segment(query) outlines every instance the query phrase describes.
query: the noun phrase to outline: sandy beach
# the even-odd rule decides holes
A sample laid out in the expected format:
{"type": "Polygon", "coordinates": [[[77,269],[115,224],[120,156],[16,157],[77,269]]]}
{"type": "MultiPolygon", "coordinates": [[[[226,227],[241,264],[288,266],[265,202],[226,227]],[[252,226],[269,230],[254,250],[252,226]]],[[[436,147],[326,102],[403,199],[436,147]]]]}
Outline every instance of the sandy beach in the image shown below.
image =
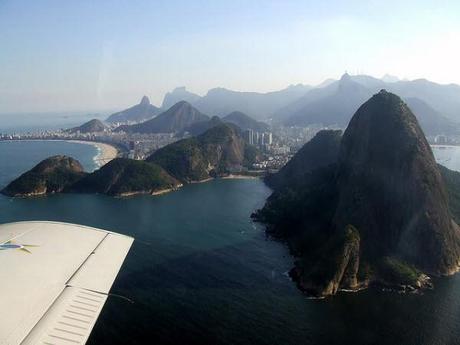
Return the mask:
{"type": "Polygon", "coordinates": [[[228,174],[230,175],[226,175],[219,178],[224,179],[259,179],[262,177],[260,176],[243,175],[237,174],[228,174]]]}
{"type": "Polygon", "coordinates": [[[118,152],[117,148],[111,145],[104,143],[89,141],[72,140],[68,140],[68,142],[86,144],[95,146],[98,150],[98,154],[94,157],[94,161],[95,161],[98,167],[101,167],[117,157],[118,153],[118,152]]]}

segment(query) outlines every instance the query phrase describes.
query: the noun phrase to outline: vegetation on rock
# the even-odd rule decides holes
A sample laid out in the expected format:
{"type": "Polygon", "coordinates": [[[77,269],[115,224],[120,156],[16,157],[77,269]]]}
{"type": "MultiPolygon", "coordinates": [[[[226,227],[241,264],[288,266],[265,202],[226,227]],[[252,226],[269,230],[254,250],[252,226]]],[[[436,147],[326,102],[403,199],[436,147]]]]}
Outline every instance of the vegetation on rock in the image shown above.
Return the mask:
{"type": "Polygon", "coordinates": [[[85,175],[83,168],[78,161],[70,157],[59,155],[48,158],[44,160],[9,184],[6,188],[2,190],[2,193],[9,196],[30,196],[61,192],[66,188],[74,183],[85,175]]]}
{"type": "Polygon", "coordinates": [[[352,119],[340,142],[339,152],[335,161],[333,156],[318,164],[314,157],[318,157],[323,151],[323,145],[317,145],[319,138],[306,145],[281,172],[277,183],[276,175],[271,181],[274,191],[263,208],[253,215],[255,219],[267,223],[269,233],[286,240],[292,252],[298,259],[292,275],[302,290],[317,296],[325,296],[336,293],[340,289],[356,289],[371,283],[399,286],[410,285],[417,288],[425,285],[426,274],[438,275],[451,274],[458,269],[460,261],[460,231],[451,214],[458,220],[460,175],[437,166],[430,148],[415,117],[405,103],[398,97],[385,91],[381,91],[360,107],[352,119]],[[444,182],[450,190],[447,194],[444,182]]]}

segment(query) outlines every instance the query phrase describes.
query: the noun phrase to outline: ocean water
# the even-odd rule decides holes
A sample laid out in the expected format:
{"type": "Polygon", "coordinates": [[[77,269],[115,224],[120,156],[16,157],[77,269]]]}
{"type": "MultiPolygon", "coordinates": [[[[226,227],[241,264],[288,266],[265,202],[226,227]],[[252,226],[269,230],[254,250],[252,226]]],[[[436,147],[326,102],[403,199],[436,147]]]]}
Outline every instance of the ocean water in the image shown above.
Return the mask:
{"type": "Polygon", "coordinates": [[[443,165],[448,168],[453,170],[460,171],[460,147],[456,146],[436,145],[437,146],[432,146],[432,150],[438,163],[443,165]]]}
{"type": "Polygon", "coordinates": [[[93,113],[71,112],[65,112],[61,113],[22,113],[18,114],[0,113],[0,133],[7,134],[34,132],[45,130],[52,130],[65,129],[75,127],[95,118],[102,120],[108,117],[106,113],[93,113]]]}
{"type": "MultiPolygon", "coordinates": [[[[317,344],[460,344],[460,275],[435,280],[435,289],[420,295],[403,295],[371,289],[355,293],[342,293],[324,300],[309,299],[299,292],[286,275],[293,261],[283,244],[265,237],[262,227],[251,222],[249,217],[252,211],[262,206],[271,191],[259,180],[216,180],[208,183],[189,185],[176,192],[156,197],[142,196],[127,198],[116,198],[100,195],[59,195],[30,199],[12,199],[0,196],[0,223],[27,220],[52,220],[81,223],[132,235],[136,239],[111,292],[133,299],[134,303],[115,297],[110,297],[92,334],[88,344],[252,344],[256,345],[317,344]]],[[[14,165],[10,164],[6,175],[13,176],[14,165]]],[[[3,162],[4,149],[0,148],[0,162],[3,162]]],[[[18,174],[24,168],[21,164],[16,169],[18,174]]]]}
{"type": "Polygon", "coordinates": [[[63,141],[0,141],[0,188],[4,187],[8,183],[16,177],[32,168],[38,163],[44,159],[54,155],[68,155],[80,161],[86,171],[92,171],[97,168],[94,158],[98,153],[98,148],[92,145],[67,142],[63,141]]]}

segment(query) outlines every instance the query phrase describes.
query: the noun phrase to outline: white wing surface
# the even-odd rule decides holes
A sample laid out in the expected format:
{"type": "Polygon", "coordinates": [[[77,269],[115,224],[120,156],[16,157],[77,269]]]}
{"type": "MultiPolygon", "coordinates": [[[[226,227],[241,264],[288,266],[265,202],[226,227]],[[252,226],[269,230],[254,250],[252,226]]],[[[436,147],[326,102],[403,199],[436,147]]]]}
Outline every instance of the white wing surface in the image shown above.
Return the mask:
{"type": "Polygon", "coordinates": [[[133,242],[133,238],[104,230],[72,224],[53,222],[20,222],[0,225],[0,345],[33,344],[85,344],[107,298],[108,293],[133,242]]]}

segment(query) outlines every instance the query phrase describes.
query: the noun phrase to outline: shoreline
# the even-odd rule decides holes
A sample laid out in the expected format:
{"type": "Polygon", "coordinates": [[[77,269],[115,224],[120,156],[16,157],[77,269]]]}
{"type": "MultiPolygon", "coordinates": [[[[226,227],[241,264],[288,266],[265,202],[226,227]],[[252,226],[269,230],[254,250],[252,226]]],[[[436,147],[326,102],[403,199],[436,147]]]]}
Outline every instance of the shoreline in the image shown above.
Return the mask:
{"type": "Polygon", "coordinates": [[[140,195],[146,195],[157,196],[165,194],[176,191],[183,187],[183,184],[180,184],[175,187],[166,188],[152,191],[139,191],[125,192],[114,196],[122,198],[140,195]]]}
{"type": "Polygon", "coordinates": [[[97,167],[96,169],[100,168],[118,156],[119,151],[116,147],[106,143],[98,142],[94,141],[72,140],[62,140],[71,143],[77,143],[82,144],[91,145],[97,148],[98,153],[93,157],[93,161],[94,161],[97,167]]]}
{"type": "Polygon", "coordinates": [[[97,170],[118,156],[119,152],[119,149],[112,145],[105,143],[93,141],[76,140],[68,139],[17,139],[15,140],[7,140],[10,141],[57,141],[73,143],[89,145],[96,147],[98,153],[93,157],[93,161],[97,167],[93,170],[97,170]]]}
{"type": "Polygon", "coordinates": [[[260,176],[255,176],[240,174],[230,174],[228,175],[227,175],[219,177],[221,179],[259,179],[262,177],[260,176]]]}

